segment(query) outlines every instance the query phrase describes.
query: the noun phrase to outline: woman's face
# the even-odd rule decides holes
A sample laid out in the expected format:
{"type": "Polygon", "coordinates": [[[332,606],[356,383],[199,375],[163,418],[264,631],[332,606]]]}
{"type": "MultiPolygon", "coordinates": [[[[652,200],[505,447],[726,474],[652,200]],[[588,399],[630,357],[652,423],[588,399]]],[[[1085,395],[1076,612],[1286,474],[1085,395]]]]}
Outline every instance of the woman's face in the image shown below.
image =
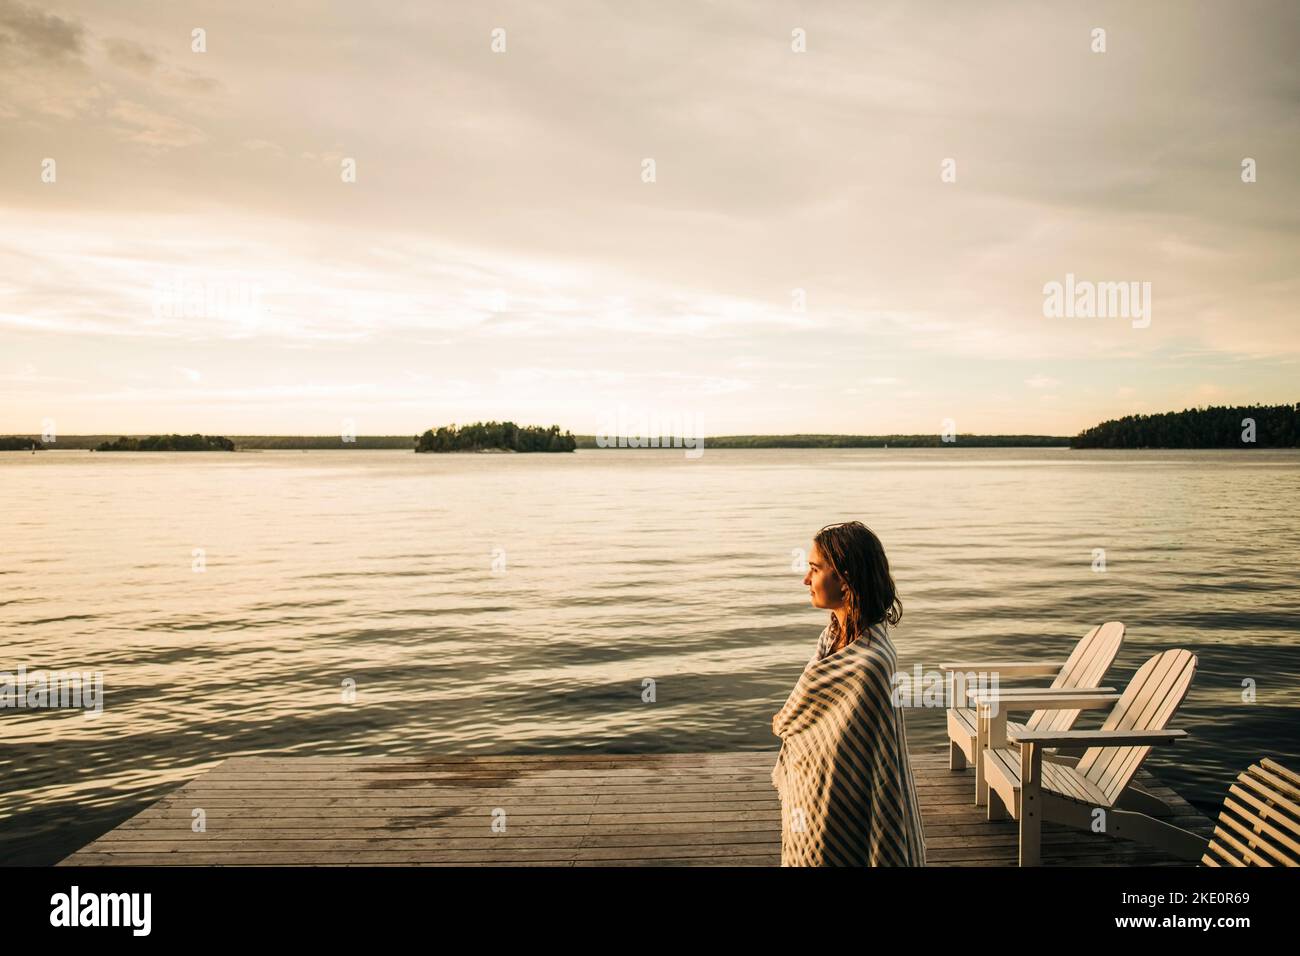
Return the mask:
{"type": "Polygon", "coordinates": [[[803,581],[803,585],[810,588],[811,603],[814,607],[833,610],[841,607],[843,603],[843,591],[840,579],[814,541],[809,552],[808,563],[809,569],[803,581]]]}

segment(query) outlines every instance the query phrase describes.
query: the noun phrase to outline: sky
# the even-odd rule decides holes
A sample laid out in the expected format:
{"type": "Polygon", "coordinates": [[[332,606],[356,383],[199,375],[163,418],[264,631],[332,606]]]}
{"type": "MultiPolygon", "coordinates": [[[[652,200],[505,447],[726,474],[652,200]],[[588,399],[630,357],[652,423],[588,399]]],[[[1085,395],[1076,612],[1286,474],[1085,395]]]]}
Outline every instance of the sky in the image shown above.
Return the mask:
{"type": "Polygon", "coordinates": [[[0,433],[334,434],[347,423],[361,434],[414,434],[434,425],[496,419],[596,434],[615,418],[689,422],[704,434],[1073,433],[1107,418],[1205,405],[1297,402],[1300,205],[1300,3],[799,3],[795,2],[317,3],[0,1],[0,433]],[[1145,313],[1045,315],[1046,287],[1124,282],[1145,313]]]}

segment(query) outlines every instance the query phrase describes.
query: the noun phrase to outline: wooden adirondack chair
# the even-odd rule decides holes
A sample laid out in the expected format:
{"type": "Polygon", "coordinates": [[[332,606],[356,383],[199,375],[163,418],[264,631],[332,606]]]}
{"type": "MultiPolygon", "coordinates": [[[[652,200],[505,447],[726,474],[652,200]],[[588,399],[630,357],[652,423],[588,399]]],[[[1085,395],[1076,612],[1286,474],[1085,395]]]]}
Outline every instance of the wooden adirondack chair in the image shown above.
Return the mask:
{"type": "MultiPolygon", "coordinates": [[[[1091,830],[1100,811],[1105,833],[1157,847],[1185,859],[1197,860],[1207,847],[1207,840],[1157,817],[1169,813],[1165,803],[1131,784],[1152,746],[1171,743],[1187,736],[1186,731],[1166,729],[1193,680],[1198,658],[1182,648],[1156,654],[1139,668],[1099,730],[1008,730],[1006,696],[995,710],[998,695],[988,691],[974,695],[980,719],[989,721],[989,745],[982,753],[988,787],[988,820],[1011,817],[1019,822],[1019,865],[1039,866],[1041,851],[1041,825],[1045,821],[1091,830]],[[1086,748],[1075,766],[1042,761],[1044,745],[1073,750],[1086,748]]],[[[1115,695],[1099,694],[1025,696],[1016,699],[1011,708],[1094,708],[1108,706],[1115,695]]]]}
{"type": "Polygon", "coordinates": [[[1231,785],[1206,852],[1201,859],[1203,865],[1215,867],[1281,866],[1300,867],[1300,776],[1269,758],[1263,758],[1260,764],[1253,765],[1237,777],[1237,782],[1231,785]]]}
{"type": "MultiPolygon", "coordinates": [[[[1040,695],[1045,692],[1079,693],[1086,692],[1112,692],[1114,688],[1102,688],[1098,686],[1111,666],[1122,644],[1125,631],[1123,623],[1112,621],[1092,628],[1076,645],[1065,662],[1025,662],[943,663],[939,669],[954,673],[954,707],[948,708],[947,717],[950,752],[950,770],[963,770],[970,761],[975,767],[975,804],[982,805],[987,801],[987,787],[982,761],[976,758],[983,748],[976,711],[969,701],[965,683],[960,677],[973,672],[998,674],[998,679],[1055,675],[1050,687],[1029,691],[1040,695]]],[[[1035,710],[1025,723],[1007,723],[1008,730],[1070,730],[1082,710],[1044,709],[1035,710]]],[[[1044,753],[1044,760],[1072,764],[1077,761],[1056,753],[1044,753]]],[[[1007,688],[1006,692],[1020,694],[1028,691],[1022,688],[1007,688]]]]}

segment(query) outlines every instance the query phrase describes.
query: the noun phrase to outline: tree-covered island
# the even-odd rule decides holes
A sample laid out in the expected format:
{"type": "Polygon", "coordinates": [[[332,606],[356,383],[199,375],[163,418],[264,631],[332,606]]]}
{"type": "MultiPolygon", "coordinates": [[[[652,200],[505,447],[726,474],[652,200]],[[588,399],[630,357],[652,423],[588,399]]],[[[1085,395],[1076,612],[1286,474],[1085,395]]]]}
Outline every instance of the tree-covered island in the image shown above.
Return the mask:
{"type": "Polygon", "coordinates": [[[501,451],[510,452],[572,452],[576,447],[576,439],[569,431],[560,432],[559,426],[519,426],[512,422],[489,421],[458,427],[454,424],[431,429],[414,438],[416,453],[501,451]]]}

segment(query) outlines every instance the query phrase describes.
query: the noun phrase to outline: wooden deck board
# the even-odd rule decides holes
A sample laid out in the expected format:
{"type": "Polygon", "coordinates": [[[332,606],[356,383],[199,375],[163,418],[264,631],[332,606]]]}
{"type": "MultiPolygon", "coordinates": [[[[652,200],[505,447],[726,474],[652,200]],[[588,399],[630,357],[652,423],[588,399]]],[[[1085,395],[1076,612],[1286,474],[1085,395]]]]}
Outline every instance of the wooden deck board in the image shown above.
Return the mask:
{"type": "MultiPolygon", "coordinates": [[[[59,865],[209,865],[652,866],[699,865],[780,866],[780,805],[769,779],[775,751],[712,754],[378,757],[238,757],[224,761],[65,859],[59,865]],[[493,810],[506,813],[506,832],[492,832],[493,810]],[[191,830],[196,807],[206,814],[206,832],[191,830]]],[[[984,808],[972,804],[973,770],[949,771],[945,754],[913,754],[912,761],[925,824],[928,863],[933,866],[1016,865],[1017,825],[1012,821],[987,822],[984,808]]],[[[1132,866],[1191,865],[1133,843],[1047,824],[1043,833],[1043,865],[1132,866]]],[[[1144,769],[1136,782],[1171,805],[1173,822],[1208,837],[1213,824],[1144,769]]]]}

